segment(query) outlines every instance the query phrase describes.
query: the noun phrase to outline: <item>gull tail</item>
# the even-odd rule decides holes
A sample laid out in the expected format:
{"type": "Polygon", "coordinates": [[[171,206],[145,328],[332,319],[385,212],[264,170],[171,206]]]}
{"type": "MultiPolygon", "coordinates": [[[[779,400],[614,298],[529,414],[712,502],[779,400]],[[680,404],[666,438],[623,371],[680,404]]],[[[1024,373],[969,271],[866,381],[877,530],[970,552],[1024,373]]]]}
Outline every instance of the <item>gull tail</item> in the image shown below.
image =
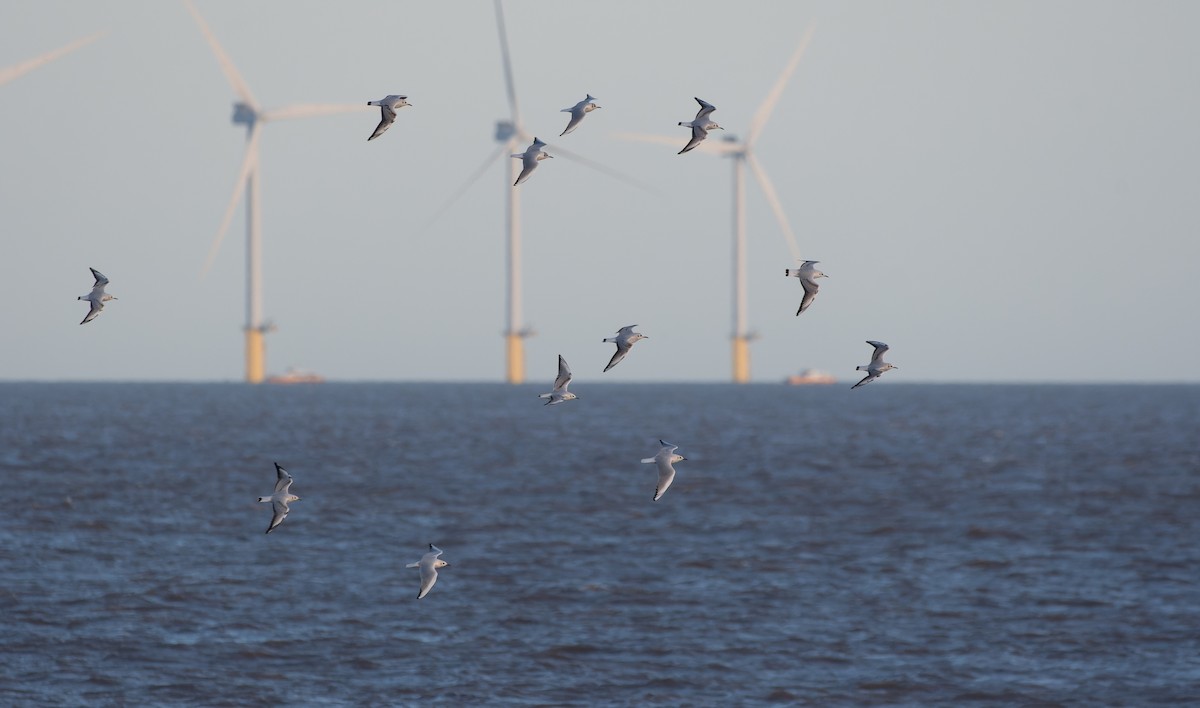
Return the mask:
{"type": "Polygon", "coordinates": [[[258,502],[262,503],[269,502],[272,500],[268,497],[259,497],[258,502]]]}

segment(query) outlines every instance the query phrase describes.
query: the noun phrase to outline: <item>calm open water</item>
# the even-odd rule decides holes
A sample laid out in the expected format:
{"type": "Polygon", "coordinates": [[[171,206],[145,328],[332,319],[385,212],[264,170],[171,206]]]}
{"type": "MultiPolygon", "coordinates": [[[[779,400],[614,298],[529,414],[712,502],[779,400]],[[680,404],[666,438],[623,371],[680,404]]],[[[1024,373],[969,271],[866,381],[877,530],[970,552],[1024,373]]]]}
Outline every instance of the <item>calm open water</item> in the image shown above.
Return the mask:
{"type": "Polygon", "coordinates": [[[914,386],[883,379],[866,388],[705,385],[581,385],[579,401],[543,408],[534,385],[333,384],[293,387],[161,384],[0,384],[0,705],[714,705],[1161,705],[1200,702],[1200,386],[914,386]],[[292,471],[299,500],[282,526],[265,536],[274,459],[292,471]],[[651,502],[657,472],[638,460],[656,453],[660,437],[680,446],[676,481],[660,502],[651,502]],[[451,564],[428,597],[418,602],[416,562],[432,541],[451,564]]]}

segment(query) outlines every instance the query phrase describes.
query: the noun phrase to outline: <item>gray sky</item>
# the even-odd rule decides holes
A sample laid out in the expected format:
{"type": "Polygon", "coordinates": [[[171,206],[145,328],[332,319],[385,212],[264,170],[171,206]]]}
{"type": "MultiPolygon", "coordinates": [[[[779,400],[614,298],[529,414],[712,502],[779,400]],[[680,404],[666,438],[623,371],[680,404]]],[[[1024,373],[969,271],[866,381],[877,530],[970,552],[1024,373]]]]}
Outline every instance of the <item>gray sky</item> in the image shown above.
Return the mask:
{"type": "MultiPolygon", "coordinates": [[[[891,343],[889,381],[1192,381],[1200,375],[1181,366],[1200,346],[1194,269],[1200,260],[1200,108],[1196,88],[1200,4],[1181,2],[643,2],[576,3],[525,0],[505,4],[521,111],[530,132],[659,186],[661,196],[649,195],[563,158],[545,162],[522,187],[526,319],[540,334],[527,341],[529,381],[551,381],[560,352],[587,381],[729,380],[731,173],[729,160],[694,152],[678,157],[698,95],[718,106],[714,119],[741,136],[810,22],[816,36],[758,143],[756,153],[777,187],[803,251],[829,274],[813,307],[797,319],[800,286],[781,272],[794,263],[760,190],[748,185],[750,323],[763,337],[751,346],[754,381],[775,381],[804,367],[824,368],[849,382],[870,356],[866,338],[891,343]],[[599,341],[632,322],[649,336],[622,365],[599,377],[613,346],[599,341]],[[560,141],[566,108],[590,92],[604,108],[560,141]],[[624,131],[674,136],[679,147],[624,143],[612,135],[624,131]]],[[[266,315],[280,326],[268,339],[268,372],[299,365],[338,380],[500,380],[503,374],[505,169],[497,163],[440,221],[423,230],[434,211],[494,149],[494,122],[507,113],[492,2],[243,2],[198,0],[196,4],[265,108],[308,102],[358,103],[401,92],[413,103],[380,140],[365,142],[378,119],[376,111],[266,124],[261,147],[266,315]]],[[[244,220],[240,208],[214,267],[202,282],[198,274],[234,185],[245,134],[230,123],[233,93],[186,9],[177,2],[9,1],[0,6],[0,68],[106,28],[106,38],[0,87],[0,230],[5,264],[0,379],[240,380],[242,373],[244,220]],[[118,298],[98,320],[82,327],[90,265],[106,273],[118,298]]]]}

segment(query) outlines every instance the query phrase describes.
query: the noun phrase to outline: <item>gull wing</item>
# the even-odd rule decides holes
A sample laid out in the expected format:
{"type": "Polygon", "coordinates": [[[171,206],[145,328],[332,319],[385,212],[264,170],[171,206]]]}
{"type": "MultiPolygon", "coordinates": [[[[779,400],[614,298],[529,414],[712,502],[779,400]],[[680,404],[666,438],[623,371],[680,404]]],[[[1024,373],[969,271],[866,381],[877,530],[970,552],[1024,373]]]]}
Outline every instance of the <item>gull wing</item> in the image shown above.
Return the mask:
{"type": "Polygon", "coordinates": [[[563,357],[559,354],[558,374],[553,387],[555,391],[565,391],[572,379],[573,375],[563,357]]]}
{"type": "Polygon", "coordinates": [[[872,365],[882,362],[882,358],[885,352],[889,350],[889,345],[877,341],[867,340],[867,343],[871,345],[875,348],[871,361],[872,365]]]}
{"type": "Polygon", "coordinates": [[[707,136],[707,129],[697,126],[692,126],[692,137],[688,144],[677,154],[683,154],[693,149],[701,143],[707,136]]]}
{"type": "Polygon", "coordinates": [[[715,106],[695,96],[695,100],[700,104],[701,108],[696,115],[696,120],[700,120],[710,115],[716,108],[715,106]]]}
{"type": "Polygon", "coordinates": [[[274,493],[286,492],[289,488],[293,480],[292,476],[283,468],[275,462],[275,466],[277,471],[277,482],[274,488],[274,493]]]}
{"type": "Polygon", "coordinates": [[[384,133],[396,119],[396,112],[388,105],[381,105],[381,120],[375,129],[373,133],[368,139],[368,141],[375,139],[384,133]]]}
{"type": "Polygon", "coordinates": [[[421,579],[421,584],[418,597],[420,599],[427,595],[437,581],[438,574],[436,569],[432,567],[431,563],[422,562],[419,567],[421,579]]]}
{"type": "Polygon", "coordinates": [[[663,458],[658,460],[657,464],[659,477],[653,500],[658,501],[673,481],[675,475],[675,471],[668,458],[663,458]]]}
{"type": "MultiPolygon", "coordinates": [[[[97,297],[96,298],[87,300],[90,304],[90,309],[88,313],[80,323],[81,325],[89,322],[96,318],[104,308],[103,302],[97,297]]],[[[96,286],[102,290],[103,286],[96,286]]]]}
{"type": "Polygon", "coordinates": [[[95,279],[94,287],[101,287],[101,288],[109,283],[109,279],[97,270],[93,268],[89,268],[93,275],[95,279]]]}
{"type": "Polygon", "coordinates": [[[623,327],[618,330],[617,334],[622,337],[628,337],[633,333],[633,329],[639,325],[632,325],[623,327]]]}
{"type": "Polygon", "coordinates": [[[571,118],[568,124],[562,133],[560,133],[560,137],[564,136],[575,130],[586,114],[581,106],[585,105],[582,103],[570,110],[571,114],[571,118]]]}
{"type": "Polygon", "coordinates": [[[871,372],[873,373],[870,373],[852,387],[851,386],[852,390],[868,383],[877,378],[879,374],[871,372]]]}
{"type": "Polygon", "coordinates": [[[538,166],[537,151],[531,149],[526,151],[522,156],[523,168],[513,186],[517,186],[527,180],[533,171],[538,166]]]}
{"type": "Polygon", "coordinates": [[[799,308],[796,314],[797,316],[806,310],[814,300],[820,286],[811,279],[801,277],[800,281],[805,293],[799,308]]]}
{"type": "Polygon", "coordinates": [[[616,345],[617,349],[602,373],[607,371],[613,367],[623,359],[632,347],[632,344],[624,340],[617,340],[616,345]]]}
{"type": "Polygon", "coordinates": [[[278,500],[272,500],[273,516],[271,521],[265,533],[269,534],[274,529],[283,522],[289,512],[289,506],[286,501],[278,500]]]}

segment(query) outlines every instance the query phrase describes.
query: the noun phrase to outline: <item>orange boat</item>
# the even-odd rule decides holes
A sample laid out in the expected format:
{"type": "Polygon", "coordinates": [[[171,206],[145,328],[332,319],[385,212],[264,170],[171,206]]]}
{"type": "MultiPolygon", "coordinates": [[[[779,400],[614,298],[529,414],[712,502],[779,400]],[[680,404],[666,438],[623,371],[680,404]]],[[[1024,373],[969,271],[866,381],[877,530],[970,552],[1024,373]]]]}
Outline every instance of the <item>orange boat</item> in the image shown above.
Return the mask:
{"type": "Polygon", "coordinates": [[[301,384],[324,383],[325,379],[318,374],[311,372],[293,368],[290,368],[282,374],[272,376],[267,379],[267,383],[276,384],[301,384]]]}
{"type": "Polygon", "coordinates": [[[804,369],[798,374],[789,377],[784,381],[790,385],[824,385],[836,383],[836,378],[827,372],[815,369],[804,369]]]}

